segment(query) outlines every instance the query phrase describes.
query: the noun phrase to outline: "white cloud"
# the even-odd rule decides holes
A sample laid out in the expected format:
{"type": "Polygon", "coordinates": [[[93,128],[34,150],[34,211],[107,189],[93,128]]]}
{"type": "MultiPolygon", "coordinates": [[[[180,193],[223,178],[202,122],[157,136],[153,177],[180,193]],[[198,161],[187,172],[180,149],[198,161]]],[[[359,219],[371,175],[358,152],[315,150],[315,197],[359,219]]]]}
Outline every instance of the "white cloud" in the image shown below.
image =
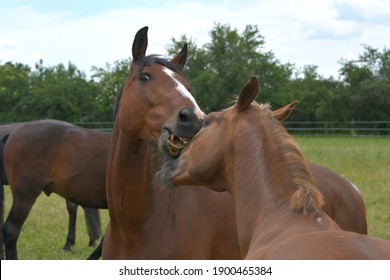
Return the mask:
{"type": "Polygon", "coordinates": [[[12,60],[32,65],[41,57],[46,64],[51,65],[70,61],[82,70],[88,72],[92,66],[104,66],[105,63],[130,57],[132,41],[137,30],[145,25],[149,26],[149,44],[148,53],[165,54],[165,50],[172,37],[177,39],[184,34],[193,39],[200,46],[209,41],[209,34],[215,23],[227,24],[242,31],[246,24],[257,25],[266,42],[266,50],[273,50],[276,57],[284,63],[291,62],[299,66],[307,64],[318,65],[320,74],[337,76],[338,62],[343,57],[357,55],[362,52],[361,44],[366,44],[381,48],[389,44],[387,38],[390,33],[390,1],[355,0],[287,1],[282,0],[268,1],[238,1],[220,0],[205,4],[198,1],[175,1],[159,6],[147,7],[147,1],[141,6],[135,8],[115,9],[86,16],[79,16],[71,11],[40,12],[28,6],[11,9],[1,9],[0,15],[0,58],[2,62],[12,60]]]}
{"type": "Polygon", "coordinates": [[[15,47],[16,44],[15,43],[14,39],[10,37],[5,37],[0,39],[0,48],[5,48],[3,49],[15,47]]]}

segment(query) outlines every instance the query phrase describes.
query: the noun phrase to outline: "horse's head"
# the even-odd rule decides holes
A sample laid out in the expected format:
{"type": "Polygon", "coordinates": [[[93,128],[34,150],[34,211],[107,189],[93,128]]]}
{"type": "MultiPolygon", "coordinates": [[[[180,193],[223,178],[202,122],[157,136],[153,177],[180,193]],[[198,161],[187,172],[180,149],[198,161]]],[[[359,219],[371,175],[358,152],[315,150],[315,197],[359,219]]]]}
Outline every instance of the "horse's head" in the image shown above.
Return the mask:
{"type": "MultiPolygon", "coordinates": [[[[117,117],[121,131],[135,138],[156,143],[161,131],[163,124],[170,118],[178,116],[176,121],[179,125],[186,126],[191,122],[191,127],[202,119],[204,115],[189,91],[189,84],[181,73],[187,58],[187,46],[185,45],[180,52],[173,59],[168,60],[156,55],[145,56],[148,43],[147,34],[148,28],[144,27],[138,31],[135,37],[132,48],[132,54],[133,58],[130,67],[130,72],[127,80],[124,85],[118,106],[117,117]]],[[[183,134],[178,136],[183,139],[189,135],[183,134]]]]}
{"type": "Polygon", "coordinates": [[[254,145],[245,140],[246,136],[251,130],[251,128],[258,119],[255,115],[262,111],[270,117],[281,121],[287,118],[297,103],[296,101],[273,112],[269,110],[268,105],[253,105],[252,103],[256,97],[258,92],[259,86],[258,80],[254,77],[245,84],[234,106],[219,112],[214,112],[207,115],[203,122],[203,126],[199,132],[190,140],[189,144],[179,151],[172,151],[171,142],[174,138],[172,135],[163,132],[159,140],[159,145],[160,149],[165,155],[165,161],[161,171],[157,174],[157,178],[168,187],[172,188],[178,185],[207,185],[218,191],[225,191],[227,184],[225,180],[232,174],[227,174],[227,170],[230,170],[228,165],[231,161],[228,157],[234,154],[235,144],[242,145],[254,145]]]}

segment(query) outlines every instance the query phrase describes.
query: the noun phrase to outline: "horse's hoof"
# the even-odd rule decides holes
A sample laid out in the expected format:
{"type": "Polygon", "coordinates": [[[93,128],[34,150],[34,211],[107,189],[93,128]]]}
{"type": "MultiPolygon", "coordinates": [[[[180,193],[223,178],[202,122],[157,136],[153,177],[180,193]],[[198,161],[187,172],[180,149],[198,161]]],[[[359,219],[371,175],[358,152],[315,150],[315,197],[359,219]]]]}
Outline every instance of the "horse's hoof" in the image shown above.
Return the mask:
{"type": "Polygon", "coordinates": [[[63,248],[62,251],[64,253],[71,253],[71,249],[65,248],[63,248]]]}

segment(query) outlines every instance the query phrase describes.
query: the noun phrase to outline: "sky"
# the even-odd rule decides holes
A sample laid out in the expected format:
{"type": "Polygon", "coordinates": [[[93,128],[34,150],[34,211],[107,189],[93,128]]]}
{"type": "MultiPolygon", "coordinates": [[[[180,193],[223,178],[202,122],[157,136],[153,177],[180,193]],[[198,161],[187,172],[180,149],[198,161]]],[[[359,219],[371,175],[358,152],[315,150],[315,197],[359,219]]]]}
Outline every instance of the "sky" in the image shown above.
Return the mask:
{"type": "Polygon", "coordinates": [[[182,34],[193,40],[199,48],[210,41],[210,32],[216,23],[229,25],[241,33],[248,24],[257,26],[260,34],[265,38],[264,51],[272,51],[277,59],[282,63],[292,63],[299,69],[306,65],[318,65],[317,72],[325,78],[332,76],[338,79],[341,59],[355,59],[364,52],[363,44],[382,50],[390,47],[390,0],[240,0],[188,0],[184,1],[172,0],[165,1],[93,0],[0,0],[0,64],[10,61],[19,62],[32,66],[42,58],[45,66],[71,62],[88,75],[92,66],[103,67],[108,63],[131,57],[131,48],[135,33],[144,26],[149,26],[148,36],[149,42],[147,54],[167,54],[166,50],[172,38],[179,40],[182,34]]]}

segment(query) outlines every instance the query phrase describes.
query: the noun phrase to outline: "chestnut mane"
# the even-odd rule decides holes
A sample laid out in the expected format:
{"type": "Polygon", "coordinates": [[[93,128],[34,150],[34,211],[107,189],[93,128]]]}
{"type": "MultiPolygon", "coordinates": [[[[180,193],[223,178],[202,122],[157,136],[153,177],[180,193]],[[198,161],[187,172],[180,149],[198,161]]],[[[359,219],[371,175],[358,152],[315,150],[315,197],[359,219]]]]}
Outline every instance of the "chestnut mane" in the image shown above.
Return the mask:
{"type": "Polygon", "coordinates": [[[265,110],[269,120],[271,121],[271,126],[275,134],[276,141],[283,159],[287,165],[288,174],[292,179],[292,187],[295,191],[290,200],[290,206],[293,211],[302,212],[305,216],[309,213],[314,213],[321,209],[324,203],[323,197],[316,185],[303,154],[294,139],[291,137],[283,126],[281,122],[272,116],[272,112],[268,104],[260,104],[259,106],[261,110],[265,110]]]}

